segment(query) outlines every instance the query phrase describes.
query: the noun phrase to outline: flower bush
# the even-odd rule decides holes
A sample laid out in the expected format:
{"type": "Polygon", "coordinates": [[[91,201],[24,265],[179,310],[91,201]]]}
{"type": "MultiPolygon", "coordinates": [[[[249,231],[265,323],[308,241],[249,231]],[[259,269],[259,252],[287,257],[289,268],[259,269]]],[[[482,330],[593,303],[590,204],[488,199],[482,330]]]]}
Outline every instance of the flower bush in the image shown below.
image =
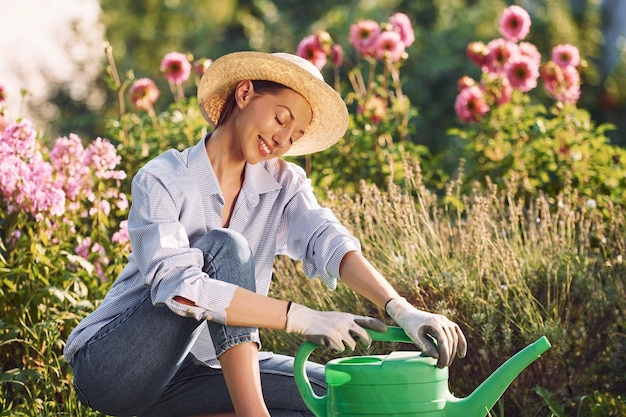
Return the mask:
{"type": "Polygon", "coordinates": [[[335,146],[325,151],[307,158],[307,169],[314,183],[321,188],[335,188],[340,186],[355,191],[362,179],[382,186],[389,181],[402,176],[403,167],[402,160],[405,153],[421,155],[425,164],[428,159],[427,147],[417,145],[412,139],[413,128],[410,121],[418,114],[403,91],[400,71],[403,64],[409,57],[408,49],[415,40],[412,24],[406,14],[396,13],[385,22],[380,23],[370,19],[360,20],[350,26],[348,37],[351,48],[346,48],[335,42],[330,34],[323,30],[302,39],[296,50],[297,54],[310,61],[321,70],[331,69],[336,90],[343,96],[350,110],[349,128],[343,139],[335,146]],[[345,70],[349,88],[340,82],[345,70]]]}
{"type": "Polygon", "coordinates": [[[608,195],[614,202],[622,202],[626,196],[626,152],[620,147],[611,145],[605,134],[611,125],[595,125],[587,111],[577,108],[576,104],[580,96],[580,70],[585,66],[575,45],[563,44],[553,47],[547,61],[542,63],[542,55],[532,43],[524,41],[531,29],[531,18],[525,10],[518,6],[510,6],[501,14],[499,30],[502,36],[487,43],[473,42],[467,46],[467,56],[480,70],[480,78],[476,79],[466,75],[460,78],[458,83],[459,91],[454,108],[460,120],[465,123],[465,127],[450,129],[451,134],[465,141],[465,174],[468,179],[482,182],[488,175],[497,185],[515,186],[521,195],[538,190],[555,197],[569,182],[585,198],[595,198],[599,195],[608,195]],[[541,103],[544,98],[553,99],[552,105],[548,108],[541,103]]]}

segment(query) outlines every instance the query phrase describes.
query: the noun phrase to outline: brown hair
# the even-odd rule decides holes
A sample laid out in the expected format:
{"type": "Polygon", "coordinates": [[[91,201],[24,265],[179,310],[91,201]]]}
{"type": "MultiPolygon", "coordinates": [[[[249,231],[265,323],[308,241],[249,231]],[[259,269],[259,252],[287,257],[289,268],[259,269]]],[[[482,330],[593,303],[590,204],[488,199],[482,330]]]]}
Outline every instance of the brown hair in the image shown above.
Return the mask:
{"type": "MultiPolygon", "coordinates": [[[[276,94],[286,89],[290,89],[290,88],[282,84],[276,82],[264,80],[251,80],[255,92],[261,94],[276,94]]],[[[216,128],[226,123],[230,118],[236,106],[235,95],[234,89],[227,97],[221,111],[220,116],[216,128]]]]}

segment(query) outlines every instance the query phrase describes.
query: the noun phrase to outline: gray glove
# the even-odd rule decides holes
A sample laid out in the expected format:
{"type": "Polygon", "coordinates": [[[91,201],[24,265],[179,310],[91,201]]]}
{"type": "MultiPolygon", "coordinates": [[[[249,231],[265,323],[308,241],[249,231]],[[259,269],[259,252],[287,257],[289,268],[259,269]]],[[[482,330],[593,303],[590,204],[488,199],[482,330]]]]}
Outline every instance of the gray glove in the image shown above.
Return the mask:
{"type": "Polygon", "coordinates": [[[310,341],[320,345],[329,347],[339,352],[344,351],[346,347],[352,350],[356,348],[356,340],[368,347],[371,343],[371,338],[365,328],[371,329],[380,332],[386,332],[387,326],[381,321],[371,317],[361,316],[340,312],[324,312],[311,309],[295,303],[291,303],[287,315],[286,331],[303,335],[310,341]]]}
{"type": "Polygon", "coordinates": [[[466,356],[467,343],[464,335],[458,325],[442,315],[431,313],[416,309],[402,296],[389,301],[385,308],[390,317],[405,330],[407,334],[426,355],[438,359],[437,366],[442,368],[451,364],[455,356],[462,358],[466,356]]]}

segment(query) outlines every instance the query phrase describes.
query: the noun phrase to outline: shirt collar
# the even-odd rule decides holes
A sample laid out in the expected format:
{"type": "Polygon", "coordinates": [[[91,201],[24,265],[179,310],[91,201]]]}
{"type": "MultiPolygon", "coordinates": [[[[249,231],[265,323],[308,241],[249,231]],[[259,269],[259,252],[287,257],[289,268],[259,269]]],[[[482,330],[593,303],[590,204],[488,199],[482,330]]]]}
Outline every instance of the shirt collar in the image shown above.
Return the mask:
{"type": "MultiPolygon", "coordinates": [[[[242,192],[246,200],[251,207],[257,206],[259,200],[259,195],[269,192],[281,189],[282,187],[270,173],[267,169],[268,162],[262,162],[255,164],[246,164],[244,182],[242,188],[242,192]]],[[[206,135],[204,135],[200,141],[193,147],[189,150],[188,161],[187,165],[195,178],[204,178],[205,180],[199,182],[199,186],[202,193],[206,195],[221,195],[220,187],[210,161],[206,152],[205,143],[206,135]]]]}

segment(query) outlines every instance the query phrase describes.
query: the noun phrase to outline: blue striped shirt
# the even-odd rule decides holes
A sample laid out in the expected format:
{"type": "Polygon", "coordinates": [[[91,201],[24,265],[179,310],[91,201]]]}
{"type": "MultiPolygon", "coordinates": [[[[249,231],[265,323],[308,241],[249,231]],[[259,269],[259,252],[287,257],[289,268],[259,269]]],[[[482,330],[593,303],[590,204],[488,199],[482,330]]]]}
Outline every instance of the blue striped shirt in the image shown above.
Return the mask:
{"type": "MultiPolygon", "coordinates": [[[[139,170],[132,183],[132,205],[129,213],[128,226],[133,250],[124,269],[96,310],[78,324],[69,337],[63,354],[70,364],[74,355],[98,330],[135,303],[146,288],[150,288],[152,301],[156,305],[165,305],[177,314],[201,320],[210,320],[226,324],[225,309],[230,305],[236,286],[213,279],[202,271],[203,257],[201,250],[192,247],[194,242],[210,230],[222,227],[222,211],[224,201],[220,187],[207,154],[204,137],[198,144],[183,151],[170,150],[152,160],[139,170]],[[193,301],[196,306],[183,305],[172,299],[178,295],[193,301]]],[[[228,227],[242,234],[248,241],[254,255],[257,293],[268,295],[275,255],[286,255],[293,259],[302,260],[305,274],[310,278],[321,277],[330,289],[336,288],[341,260],[347,252],[360,249],[360,243],[339,222],[329,209],[321,207],[302,168],[279,157],[253,165],[246,164],[243,185],[236,202],[228,227]]],[[[211,365],[217,364],[215,352],[206,326],[201,326],[201,333],[191,351],[197,359],[211,365]]]]}

